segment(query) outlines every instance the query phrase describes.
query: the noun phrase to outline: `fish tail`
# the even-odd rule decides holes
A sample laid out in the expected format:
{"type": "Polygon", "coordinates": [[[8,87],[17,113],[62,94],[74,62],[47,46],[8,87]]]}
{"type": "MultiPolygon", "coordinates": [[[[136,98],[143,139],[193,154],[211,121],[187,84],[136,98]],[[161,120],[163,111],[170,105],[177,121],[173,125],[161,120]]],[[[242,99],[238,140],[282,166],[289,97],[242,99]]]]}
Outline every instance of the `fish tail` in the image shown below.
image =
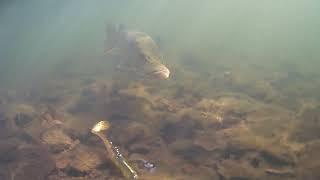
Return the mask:
{"type": "Polygon", "coordinates": [[[106,54],[114,50],[116,47],[119,41],[121,36],[121,32],[123,31],[123,25],[117,25],[110,23],[108,23],[106,27],[106,31],[105,44],[104,42],[105,46],[104,50],[106,54]]]}
{"type": "Polygon", "coordinates": [[[105,53],[108,53],[114,49],[117,43],[118,39],[118,32],[116,28],[113,24],[107,24],[106,29],[105,39],[104,46],[105,46],[104,49],[105,53]]]}

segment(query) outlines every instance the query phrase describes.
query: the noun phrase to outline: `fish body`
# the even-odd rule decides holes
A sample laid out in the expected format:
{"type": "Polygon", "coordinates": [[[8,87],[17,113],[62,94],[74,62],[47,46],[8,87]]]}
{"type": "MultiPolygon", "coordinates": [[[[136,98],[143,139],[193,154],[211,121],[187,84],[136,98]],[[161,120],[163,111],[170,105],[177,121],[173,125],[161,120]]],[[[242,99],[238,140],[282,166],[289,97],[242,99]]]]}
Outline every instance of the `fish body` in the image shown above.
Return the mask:
{"type": "Polygon", "coordinates": [[[121,61],[118,67],[119,69],[129,71],[135,72],[141,75],[149,77],[153,77],[159,79],[168,79],[170,74],[169,70],[162,62],[162,57],[159,49],[157,45],[153,39],[147,34],[143,32],[125,30],[123,26],[116,27],[111,25],[109,25],[107,29],[107,44],[108,42],[110,47],[106,48],[106,52],[110,52],[116,50],[121,56],[121,61]]]}

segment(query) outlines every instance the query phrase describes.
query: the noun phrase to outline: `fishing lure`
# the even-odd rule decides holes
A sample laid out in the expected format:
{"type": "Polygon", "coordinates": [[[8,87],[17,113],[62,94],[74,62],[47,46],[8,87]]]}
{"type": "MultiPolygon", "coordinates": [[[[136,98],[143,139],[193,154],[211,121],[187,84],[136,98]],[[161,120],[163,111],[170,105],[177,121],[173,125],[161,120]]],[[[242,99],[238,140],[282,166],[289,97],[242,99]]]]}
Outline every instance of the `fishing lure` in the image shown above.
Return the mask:
{"type": "Polygon", "coordinates": [[[110,123],[107,121],[101,121],[96,124],[93,127],[91,131],[91,132],[99,137],[103,142],[105,146],[107,151],[108,157],[121,172],[124,177],[130,180],[133,180],[138,179],[138,175],[136,171],[131,167],[127,161],[120,152],[118,147],[113,145],[112,141],[109,141],[104,131],[108,130],[110,127],[110,123]]]}

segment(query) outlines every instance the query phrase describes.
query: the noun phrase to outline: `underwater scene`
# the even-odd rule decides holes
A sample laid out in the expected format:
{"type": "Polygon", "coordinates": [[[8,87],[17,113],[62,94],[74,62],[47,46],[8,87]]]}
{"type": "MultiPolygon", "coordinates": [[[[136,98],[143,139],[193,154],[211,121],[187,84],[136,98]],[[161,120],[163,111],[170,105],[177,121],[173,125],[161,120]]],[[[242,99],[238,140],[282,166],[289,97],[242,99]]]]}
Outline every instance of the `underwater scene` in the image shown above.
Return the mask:
{"type": "Polygon", "coordinates": [[[320,36],[319,11],[320,3],[316,1],[276,0],[263,1],[247,0],[236,1],[222,0],[74,0],[29,1],[1,0],[0,5],[0,180],[235,180],[320,180],[320,36]]]}

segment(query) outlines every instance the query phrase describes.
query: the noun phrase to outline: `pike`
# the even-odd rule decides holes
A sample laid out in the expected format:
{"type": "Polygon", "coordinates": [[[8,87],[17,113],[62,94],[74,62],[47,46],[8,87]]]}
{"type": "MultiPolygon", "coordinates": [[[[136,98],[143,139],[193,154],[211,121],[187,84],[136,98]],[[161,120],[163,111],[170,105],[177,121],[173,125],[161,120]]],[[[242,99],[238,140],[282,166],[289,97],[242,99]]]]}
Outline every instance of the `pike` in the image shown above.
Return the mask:
{"type": "Polygon", "coordinates": [[[109,53],[118,52],[121,56],[121,61],[118,66],[119,69],[134,72],[144,76],[151,77],[158,79],[168,79],[170,74],[169,69],[161,62],[163,58],[160,54],[159,48],[153,39],[147,34],[143,32],[126,30],[122,25],[117,26],[108,24],[107,29],[107,37],[106,44],[105,53],[109,53]]]}

